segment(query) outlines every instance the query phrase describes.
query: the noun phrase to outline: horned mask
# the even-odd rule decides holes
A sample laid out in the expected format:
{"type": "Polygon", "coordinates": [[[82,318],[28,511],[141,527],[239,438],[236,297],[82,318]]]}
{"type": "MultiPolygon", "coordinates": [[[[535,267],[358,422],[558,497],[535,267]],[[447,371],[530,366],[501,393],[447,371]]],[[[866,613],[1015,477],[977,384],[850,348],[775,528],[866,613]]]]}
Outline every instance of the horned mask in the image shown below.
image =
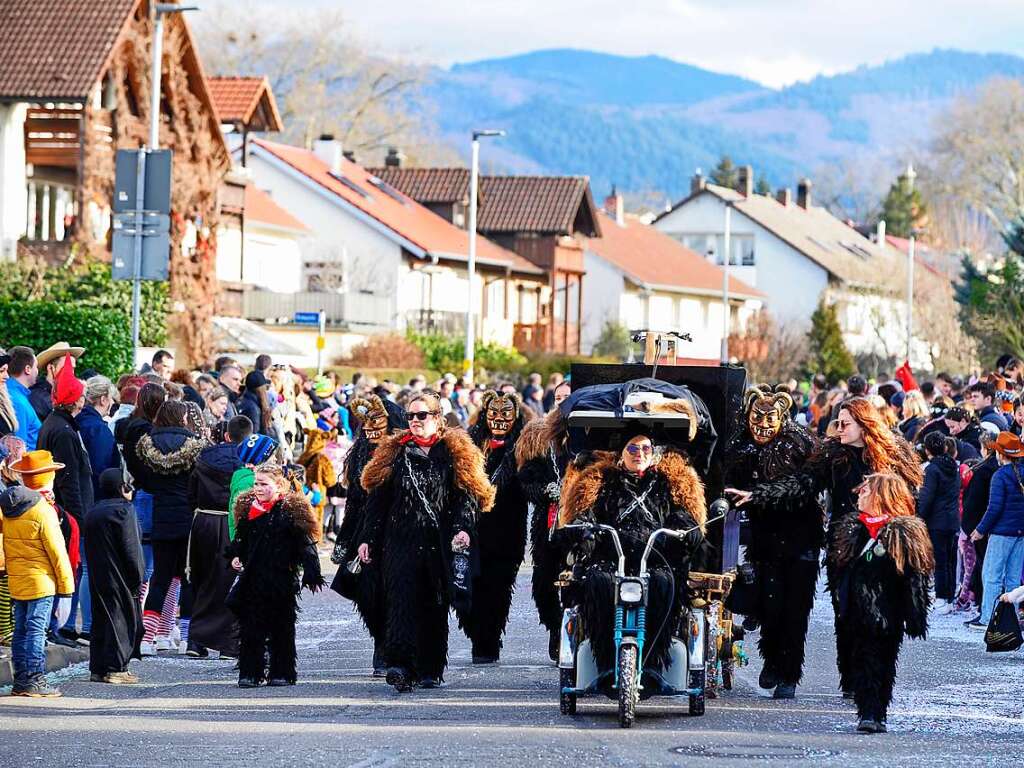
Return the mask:
{"type": "Polygon", "coordinates": [[[385,405],[378,395],[371,395],[365,397],[355,398],[349,405],[350,411],[353,415],[362,425],[363,433],[371,443],[378,443],[388,433],[388,415],[385,405]]]}
{"type": "Polygon", "coordinates": [[[489,391],[483,395],[482,404],[486,425],[492,436],[499,439],[505,437],[512,430],[519,415],[521,405],[518,396],[512,394],[489,391]]]}
{"type": "Polygon", "coordinates": [[[779,434],[793,404],[792,396],[785,392],[773,392],[766,384],[749,389],[745,397],[745,407],[748,431],[755,442],[760,445],[765,445],[773,441],[779,434]]]}

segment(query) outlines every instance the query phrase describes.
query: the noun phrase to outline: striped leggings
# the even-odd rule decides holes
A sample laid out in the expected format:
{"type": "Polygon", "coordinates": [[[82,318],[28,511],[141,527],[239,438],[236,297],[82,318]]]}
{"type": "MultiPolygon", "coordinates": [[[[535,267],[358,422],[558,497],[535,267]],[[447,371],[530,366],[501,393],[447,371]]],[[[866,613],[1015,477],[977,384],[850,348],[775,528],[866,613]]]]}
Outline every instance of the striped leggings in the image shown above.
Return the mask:
{"type": "Polygon", "coordinates": [[[0,575],[0,644],[5,645],[9,645],[13,636],[14,628],[13,606],[11,600],[9,589],[8,577],[6,573],[0,575]]]}

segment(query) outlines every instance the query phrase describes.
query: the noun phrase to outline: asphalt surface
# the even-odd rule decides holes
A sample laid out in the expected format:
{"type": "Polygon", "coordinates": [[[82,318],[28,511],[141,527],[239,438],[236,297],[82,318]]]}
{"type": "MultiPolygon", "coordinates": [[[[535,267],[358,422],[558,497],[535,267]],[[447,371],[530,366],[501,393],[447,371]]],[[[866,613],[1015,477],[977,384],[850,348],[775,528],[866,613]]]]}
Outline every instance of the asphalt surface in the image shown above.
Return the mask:
{"type": "Polygon", "coordinates": [[[30,700],[0,695],[0,766],[386,766],[556,766],[869,765],[888,766],[1018,765],[1024,755],[1024,653],[985,655],[980,635],[960,627],[961,616],[937,617],[930,640],[905,644],[888,735],[857,736],[852,705],[837,695],[829,602],[819,596],[809,636],[807,673],[795,701],[776,703],[755,686],[760,666],[754,646],[750,665],[738,671],[736,689],[709,703],[705,717],[688,717],[685,699],[651,699],[641,703],[633,730],[619,729],[614,704],[607,699],[582,699],[576,717],[560,716],[557,701],[557,670],[546,660],[546,635],[537,623],[529,591],[529,567],[523,567],[501,665],[482,667],[470,664],[468,643],[452,622],[450,663],[445,689],[400,695],[368,674],[372,646],[348,603],[331,592],[304,596],[298,629],[300,682],[295,688],[238,690],[231,662],[162,656],[132,663],[144,681],[130,688],[88,683],[88,670],[79,664],[53,676],[65,693],[60,700],[30,700]]]}

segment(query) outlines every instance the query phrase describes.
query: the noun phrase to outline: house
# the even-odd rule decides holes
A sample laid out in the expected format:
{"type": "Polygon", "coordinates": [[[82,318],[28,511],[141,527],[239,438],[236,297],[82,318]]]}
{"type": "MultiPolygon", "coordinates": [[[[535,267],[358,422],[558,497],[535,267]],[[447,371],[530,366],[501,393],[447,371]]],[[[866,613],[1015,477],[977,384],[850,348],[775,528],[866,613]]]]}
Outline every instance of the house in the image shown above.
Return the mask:
{"type": "MultiPolygon", "coordinates": [[[[339,355],[370,333],[411,330],[464,335],[469,298],[467,232],[448,222],[368,170],[344,157],[340,141],[322,136],[312,151],[260,139],[251,140],[248,168],[256,187],[269,193],[273,201],[302,222],[309,232],[300,245],[301,264],[280,265],[290,275],[298,267],[302,276],[299,292],[247,291],[244,316],[250,319],[290,318],[298,311],[325,311],[332,334],[327,355],[339,355]]],[[[480,339],[510,345],[519,327],[536,327],[540,319],[536,303],[525,300],[542,294],[547,285],[545,271],[519,255],[479,236],[471,313],[480,339]]]]}
{"type": "Polygon", "coordinates": [[[248,144],[251,133],[277,133],[283,130],[283,125],[274,95],[267,77],[243,76],[215,76],[208,79],[212,99],[229,144],[237,143],[238,155],[241,167],[247,166],[248,144]]]}
{"type": "MultiPolygon", "coordinates": [[[[537,285],[535,295],[523,294],[522,303],[538,316],[538,322],[517,322],[514,331],[515,346],[520,349],[575,354],[582,350],[583,318],[585,309],[583,249],[586,238],[599,237],[601,233],[588,179],[584,177],[516,176],[480,176],[477,230],[496,243],[515,252],[544,271],[544,285],[537,285]]],[[[402,168],[398,152],[390,152],[384,167],[371,169],[374,174],[460,228],[468,226],[469,170],[457,168],[402,168]]]]}
{"type": "MultiPolygon", "coordinates": [[[[678,331],[692,335],[692,342],[680,342],[679,356],[718,362],[724,329],[723,270],[669,236],[623,212],[621,196],[613,194],[599,213],[601,237],[586,240],[584,261],[588,299],[583,325],[583,350],[590,354],[607,321],[619,323],[630,329],[646,329],[658,332],[678,331]]],[[[742,334],[750,318],[761,309],[763,294],[730,274],[729,281],[730,333],[742,334]]]]}
{"type": "MultiPolygon", "coordinates": [[[[0,185],[0,258],[31,254],[62,264],[75,249],[109,260],[109,238],[116,149],[134,149],[148,143],[151,52],[155,7],[149,0],[4,0],[0,5],[0,185]]],[[[231,161],[184,14],[169,13],[164,22],[161,113],[159,124],[159,146],[174,150],[171,223],[170,296],[184,308],[173,315],[172,336],[177,338],[180,358],[203,359],[209,352],[209,329],[217,287],[211,267],[221,183],[231,161]]]]}
{"type": "MultiPolygon", "coordinates": [[[[784,324],[806,326],[820,299],[837,305],[839,320],[847,346],[854,355],[890,360],[901,359],[906,349],[906,265],[895,250],[877,245],[823,208],[813,204],[810,180],[800,181],[795,199],[787,188],[774,197],[753,193],[753,170],[748,166],[741,168],[736,189],[713,185],[699,175],[693,177],[690,194],[656,219],[653,226],[693,250],[722,265],[726,212],[730,220],[730,273],[761,292],[776,319],[784,324]]],[[[924,360],[910,360],[916,366],[924,365],[924,360]]]]}

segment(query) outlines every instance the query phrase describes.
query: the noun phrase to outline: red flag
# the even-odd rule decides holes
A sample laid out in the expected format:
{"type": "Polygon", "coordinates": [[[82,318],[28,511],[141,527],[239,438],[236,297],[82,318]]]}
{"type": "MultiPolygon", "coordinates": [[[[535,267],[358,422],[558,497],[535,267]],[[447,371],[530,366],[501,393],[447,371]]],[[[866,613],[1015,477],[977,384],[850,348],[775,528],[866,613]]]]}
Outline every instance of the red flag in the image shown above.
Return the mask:
{"type": "Polygon", "coordinates": [[[905,361],[903,365],[896,369],[894,376],[901,384],[905,392],[907,392],[918,389],[918,385],[914,377],[910,366],[909,361],[905,361]]]}

